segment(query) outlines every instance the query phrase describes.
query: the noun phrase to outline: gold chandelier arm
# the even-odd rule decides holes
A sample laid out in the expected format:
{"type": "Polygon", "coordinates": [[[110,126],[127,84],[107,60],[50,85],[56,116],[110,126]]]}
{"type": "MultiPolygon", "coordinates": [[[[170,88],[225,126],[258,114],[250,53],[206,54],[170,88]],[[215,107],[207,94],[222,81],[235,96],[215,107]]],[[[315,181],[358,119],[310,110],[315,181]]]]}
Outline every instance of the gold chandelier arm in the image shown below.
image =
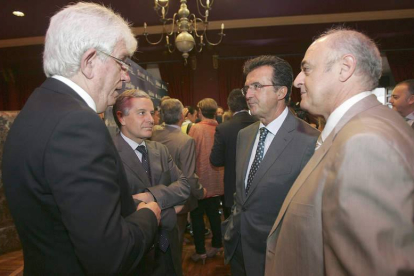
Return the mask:
{"type": "Polygon", "coordinates": [[[176,48],[175,43],[174,43],[176,39],[176,33],[174,33],[174,39],[172,44],[170,44],[169,37],[170,36],[166,35],[166,46],[169,52],[170,53],[171,53],[175,52],[176,48]]]}
{"type": "Polygon", "coordinates": [[[206,5],[205,6],[202,2],[202,0],[196,0],[197,4],[197,9],[200,16],[204,18],[204,19],[206,22],[209,15],[209,11],[210,11],[212,6],[214,2],[214,0],[211,0],[211,2],[208,0],[206,1],[206,5]],[[207,13],[203,14],[200,9],[200,4],[201,6],[201,7],[205,9],[207,13]]]}
{"type": "Polygon", "coordinates": [[[167,1],[165,5],[160,4],[158,0],[157,2],[156,0],[154,10],[156,11],[157,15],[163,19],[165,19],[165,17],[168,13],[169,9],[169,1],[167,1]]]}
{"type": "MultiPolygon", "coordinates": [[[[171,35],[175,33],[174,31],[176,22],[175,18],[176,20],[177,13],[174,13],[172,20],[170,17],[168,20],[168,21],[172,21],[171,31],[167,33],[167,35],[171,35]]],[[[164,31],[165,29],[165,24],[164,26],[164,31]]]]}
{"type": "Polygon", "coordinates": [[[199,18],[196,17],[195,14],[191,14],[190,17],[192,16],[194,18],[190,21],[192,22],[194,32],[196,37],[200,37],[204,35],[206,31],[207,27],[207,24],[199,18]],[[199,34],[197,26],[197,22],[200,22],[204,26],[203,30],[201,34],[199,34]]]}
{"type": "Polygon", "coordinates": [[[207,33],[205,33],[204,37],[206,41],[209,45],[216,46],[220,44],[222,40],[225,35],[223,31],[223,28],[222,31],[218,34],[220,37],[219,41],[215,43],[213,43],[208,40],[207,33]]]}
{"type": "Polygon", "coordinates": [[[162,33],[160,39],[156,42],[152,42],[148,39],[147,35],[148,37],[148,33],[146,31],[143,35],[145,36],[147,42],[151,45],[157,45],[162,41],[164,36],[164,32],[162,33]]]}

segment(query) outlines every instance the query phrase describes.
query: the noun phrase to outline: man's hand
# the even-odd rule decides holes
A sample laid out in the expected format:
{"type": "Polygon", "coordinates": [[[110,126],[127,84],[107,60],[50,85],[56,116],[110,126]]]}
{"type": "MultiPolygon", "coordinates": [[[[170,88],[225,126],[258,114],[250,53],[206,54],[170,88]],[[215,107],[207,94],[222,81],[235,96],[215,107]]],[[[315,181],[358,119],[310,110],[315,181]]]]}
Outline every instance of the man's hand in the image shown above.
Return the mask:
{"type": "Polygon", "coordinates": [[[147,192],[142,193],[136,194],[132,196],[133,198],[144,202],[147,203],[154,202],[154,198],[151,193],[147,192]]]}
{"type": "Polygon", "coordinates": [[[145,208],[147,208],[151,210],[155,215],[157,219],[157,224],[159,225],[161,217],[161,210],[159,206],[156,202],[151,202],[147,204],[147,203],[142,202],[138,205],[137,210],[139,210],[145,208]]]}
{"type": "Polygon", "coordinates": [[[184,206],[185,205],[176,205],[178,206],[174,206],[175,212],[177,214],[182,211],[182,210],[184,206]]]}

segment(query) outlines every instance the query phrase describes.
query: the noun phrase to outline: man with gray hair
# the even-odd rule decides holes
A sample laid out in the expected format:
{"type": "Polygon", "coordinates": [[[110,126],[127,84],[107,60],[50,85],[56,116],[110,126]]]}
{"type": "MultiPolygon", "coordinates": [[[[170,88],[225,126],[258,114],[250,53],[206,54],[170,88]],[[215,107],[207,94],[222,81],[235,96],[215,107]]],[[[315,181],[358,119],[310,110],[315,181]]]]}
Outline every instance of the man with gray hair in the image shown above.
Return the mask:
{"type": "Polygon", "coordinates": [[[196,208],[198,204],[197,201],[204,198],[205,191],[198,180],[198,176],[195,174],[196,166],[196,160],[195,143],[194,139],[181,131],[181,125],[184,120],[183,109],[182,103],[177,99],[167,99],[162,102],[161,107],[161,112],[165,124],[159,128],[154,130],[150,140],[159,142],[166,145],[175,163],[182,172],[187,178],[189,182],[191,190],[190,196],[181,212],[177,214],[177,225],[179,233],[180,256],[181,256],[183,240],[187,222],[188,213],[196,208]]]}
{"type": "Polygon", "coordinates": [[[113,107],[114,119],[121,131],[114,139],[115,145],[123,162],[129,185],[131,195],[138,201],[151,202],[158,202],[162,210],[159,237],[155,247],[147,253],[139,265],[138,274],[159,276],[170,275],[182,276],[180,248],[178,236],[176,212],[182,210],[182,205],[187,199],[190,193],[190,188],[186,178],[175,164],[166,146],[160,143],[148,140],[152,135],[154,122],[153,118],[154,110],[153,102],[145,92],[137,90],[128,90],[119,95],[113,107]]]}
{"type": "Polygon", "coordinates": [[[313,114],[320,114],[328,121],[318,141],[316,151],[294,183],[285,200],[267,240],[266,275],[412,275],[414,271],[414,142],[411,129],[397,113],[380,104],[370,90],[375,88],[381,75],[381,58],[379,50],[372,40],[360,32],[344,29],[333,29],[324,34],[312,43],[306,53],[301,66],[302,70],[296,78],[294,84],[301,92],[301,107],[313,114]]]}
{"type": "Polygon", "coordinates": [[[30,97],[13,124],[4,148],[3,163],[3,178],[6,197],[23,246],[25,275],[83,275],[87,274],[104,275],[123,275],[133,273],[143,255],[153,243],[160,216],[160,209],[157,203],[141,204],[136,207],[130,194],[126,177],[122,163],[106,127],[98,115],[115,102],[115,97],[123,82],[129,82],[128,65],[124,60],[133,54],[137,46],[137,42],[127,23],[111,10],[97,4],[81,2],[68,6],[52,17],[46,36],[43,63],[47,79],[30,97]]]}
{"type": "Polygon", "coordinates": [[[392,92],[391,99],[390,97],[390,102],[394,110],[398,112],[407,122],[414,129],[414,79],[410,79],[401,82],[397,84],[392,92]]]}

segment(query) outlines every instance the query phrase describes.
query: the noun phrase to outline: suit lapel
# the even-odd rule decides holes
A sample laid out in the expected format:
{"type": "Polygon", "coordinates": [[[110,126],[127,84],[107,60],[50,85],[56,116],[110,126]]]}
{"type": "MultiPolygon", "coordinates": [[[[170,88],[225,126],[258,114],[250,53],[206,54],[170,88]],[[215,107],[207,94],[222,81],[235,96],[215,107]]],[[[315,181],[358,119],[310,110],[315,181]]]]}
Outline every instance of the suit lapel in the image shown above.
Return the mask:
{"type": "Polygon", "coordinates": [[[372,95],[365,98],[350,108],[344,115],[327,138],[323,143],[321,147],[317,150],[315,152],[294,183],[285,199],[277,218],[271,230],[269,236],[276,230],[282,219],[290,203],[297,192],[302,186],[306,180],[327,153],[340,130],[354,117],[358,114],[370,108],[380,105],[375,96],[372,95]]]}
{"type": "Polygon", "coordinates": [[[146,143],[148,154],[151,172],[152,185],[156,185],[159,183],[159,179],[155,177],[160,177],[162,173],[162,167],[159,148],[155,146],[155,142],[147,140],[146,139],[146,143]]]}
{"type": "Polygon", "coordinates": [[[252,150],[260,124],[260,122],[258,122],[254,124],[250,133],[245,135],[246,137],[242,140],[240,142],[241,146],[240,144],[239,150],[240,148],[241,150],[240,160],[243,160],[242,164],[242,168],[239,172],[239,179],[242,179],[243,183],[241,193],[244,202],[246,200],[245,189],[245,185],[244,185],[246,178],[248,166],[250,159],[250,157],[252,150]],[[242,150],[244,149],[249,149],[247,150],[242,150]]]}
{"type": "Polygon", "coordinates": [[[115,143],[117,144],[117,148],[123,162],[125,166],[129,168],[136,176],[137,178],[141,180],[145,187],[150,187],[151,185],[145,171],[142,166],[141,161],[140,163],[139,159],[134,151],[129,145],[121,136],[120,134],[117,134],[115,138],[115,143]]]}
{"type": "Polygon", "coordinates": [[[254,178],[252,183],[248,194],[246,200],[253,194],[255,189],[259,184],[261,180],[266,174],[266,173],[273,165],[283,151],[293,138],[292,132],[297,128],[297,122],[293,115],[289,112],[285,120],[279,130],[276,134],[265,155],[254,178]]]}

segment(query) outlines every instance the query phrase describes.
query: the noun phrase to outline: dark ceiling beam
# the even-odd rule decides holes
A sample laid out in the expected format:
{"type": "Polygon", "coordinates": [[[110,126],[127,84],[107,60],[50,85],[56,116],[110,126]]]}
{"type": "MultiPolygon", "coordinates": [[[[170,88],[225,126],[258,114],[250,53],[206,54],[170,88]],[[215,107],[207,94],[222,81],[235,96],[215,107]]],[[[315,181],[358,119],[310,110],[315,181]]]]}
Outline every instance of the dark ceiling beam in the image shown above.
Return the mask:
{"type": "MultiPolygon", "coordinates": [[[[221,24],[225,23],[225,29],[232,29],[249,28],[275,26],[300,25],[330,23],[355,22],[358,21],[368,21],[401,19],[414,18],[414,9],[405,9],[401,10],[374,11],[364,12],[339,13],[329,14],[306,15],[296,16],[270,17],[265,18],[243,19],[231,20],[215,21],[209,22],[209,30],[217,30],[221,28],[221,24]]],[[[38,45],[44,43],[44,36],[39,36],[35,37],[31,37],[11,39],[0,40],[0,48],[17,47],[21,46],[38,45]]],[[[146,31],[150,34],[159,34],[163,32],[163,28],[162,24],[157,26],[148,26],[146,31]]],[[[132,29],[135,35],[141,35],[144,31],[144,27],[133,27],[132,29]]]]}

